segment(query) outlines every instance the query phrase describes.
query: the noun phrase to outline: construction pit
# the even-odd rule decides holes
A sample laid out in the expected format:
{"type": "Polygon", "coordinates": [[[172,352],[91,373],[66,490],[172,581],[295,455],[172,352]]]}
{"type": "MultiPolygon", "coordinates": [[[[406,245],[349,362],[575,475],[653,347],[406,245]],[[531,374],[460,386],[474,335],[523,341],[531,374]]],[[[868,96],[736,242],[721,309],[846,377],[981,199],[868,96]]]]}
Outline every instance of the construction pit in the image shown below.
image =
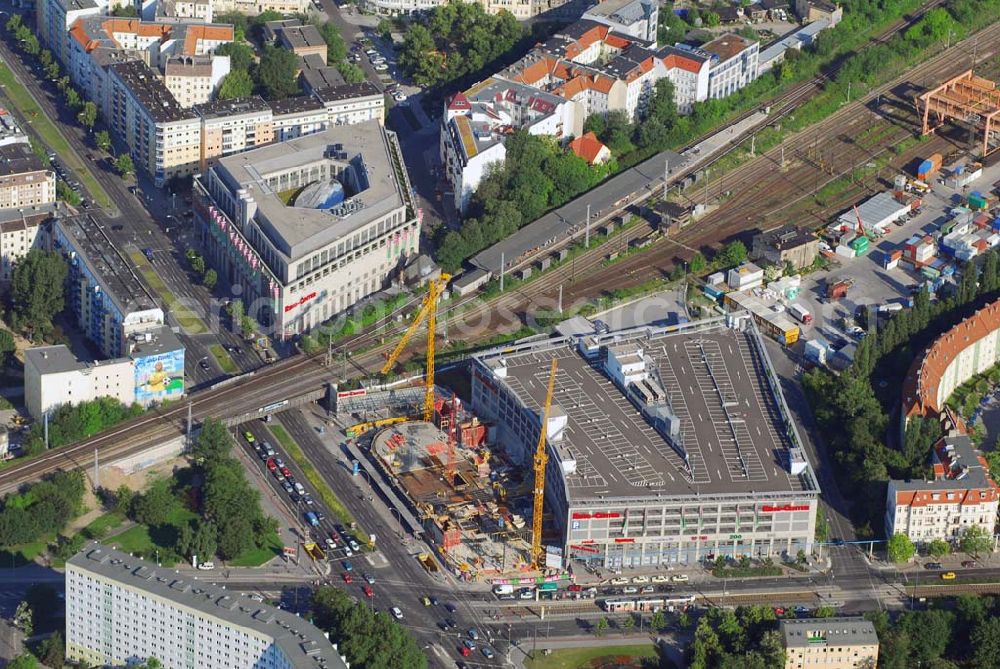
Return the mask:
{"type": "Polygon", "coordinates": [[[380,429],[370,439],[371,456],[407,495],[443,561],[460,579],[475,580],[530,572],[531,526],[507,504],[508,492],[520,499],[522,513],[531,481],[524,478],[523,471],[507,462],[502,453],[495,453],[487,444],[488,429],[456,398],[444,400],[439,396],[435,404],[435,423],[420,421],[403,422],[380,429]],[[454,431],[450,430],[453,415],[458,416],[454,431]],[[453,450],[449,448],[449,433],[455,441],[453,450]]]}

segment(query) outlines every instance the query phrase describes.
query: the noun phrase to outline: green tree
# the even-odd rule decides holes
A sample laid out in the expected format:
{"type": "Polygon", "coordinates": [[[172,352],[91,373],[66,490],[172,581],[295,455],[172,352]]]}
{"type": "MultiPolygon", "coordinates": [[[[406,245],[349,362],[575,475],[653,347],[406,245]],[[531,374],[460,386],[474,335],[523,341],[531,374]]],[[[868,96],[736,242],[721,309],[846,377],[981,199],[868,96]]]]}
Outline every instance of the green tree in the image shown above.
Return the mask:
{"type": "Polygon", "coordinates": [[[245,312],[243,303],[241,299],[236,299],[229,302],[227,306],[227,311],[230,316],[232,325],[234,330],[237,330],[242,321],[245,312]]]}
{"type": "Polygon", "coordinates": [[[994,542],[992,537],[982,526],[976,525],[970,525],[962,534],[959,540],[959,547],[962,552],[975,556],[992,551],[994,542]]]}
{"type": "Polygon", "coordinates": [[[904,534],[894,534],[887,543],[888,558],[891,562],[899,564],[907,562],[912,559],[916,551],[912,541],[904,534]]]}
{"type": "Polygon", "coordinates": [[[244,315],[241,319],[240,324],[241,331],[244,337],[249,337],[258,330],[258,325],[254,318],[248,315],[244,315]]]}
{"type": "Polygon", "coordinates": [[[6,367],[10,354],[16,350],[14,335],[7,330],[0,328],[0,370],[6,367]]]}
{"type": "Polygon", "coordinates": [[[203,285],[210,290],[214,289],[218,279],[217,272],[213,269],[210,268],[205,271],[202,280],[203,285]]]}
{"type": "Polygon", "coordinates": [[[737,265],[745,261],[748,257],[748,253],[745,245],[741,240],[736,240],[726,245],[718,254],[717,260],[721,266],[730,266],[737,265]]]}
{"type": "Polygon", "coordinates": [[[61,70],[57,62],[53,61],[44,66],[46,78],[50,80],[55,81],[59,78],[61,70]]]}
{"type": "Polygon", "coordinates": [[[72,206],[77,206],[81,203],[82,199],[80,194],[72,189],[67,183],[61,180],[57,180],[56,189],[57,198],[72,206]]]}
{"type": "Polygon", "coordinates": [[[111,12],[112,16],[128,18],[133,18],[138,17],[138,11],[135,5],[129,4],[125,5],[120,5],[114,8],[111,12]]]}
{"type": "Polygon", "coordinates": [[[206,418],[201,426],[198,437],[193,448],[193,454],[196,459],[205,461],[212,464],[228,459],[233,445],[233,440],[228,430],[222,422],[213,418],[206,418]]]}
{"type": "Polygon", "coordinates": [[[107,151],[112,147],[112,142],[109,133],[105,130],[100,130],[94,136],[95,146],[102,151],[107,151]]]}
{"type": "Polygon", "coordinates": [[[185,524],[179,528],[177,541],[175,548],[178,554],[190,560],[196,556],[201,563],[215,556],[217,551],[217,544],[218,530],[214,523],[206,520],[192,524],[185,524]]]}
{"type": "Polygon", "coordinates": [[[8,669],[39,669],[39,662],[34,656],[29,653],[22,653],[8,663],[8,669]]]}
{"type": "Polygon", "coordinates": [[[135,173],[135,167],[131,157],[128,153],[122,153],[115,161],[115,170],[123,177],[127,177],[135,173]]]}
{"type": "Polygon", "coordinates": [[[353,63],[346,61],[342,61],[336,64],[337,69],[346,82],[350,84],[360,83],[366,80],[366,74],[360,67],[353,63]]]}
{"type": "Polygon", "coordinates": [[[78,113],[77,118],[78,122],[85,127],[88,131],[92,131],[97,120],[98,112],[96,104],[90,101],[83,102],[82,110],[78,113]]]}
{"type": "Polygon", "coordinates": [[[948,542],[941,539],[933,539],[928,546],[928,552],[932,557],[939,558],[943,557],[949,554],[951,550],[950,544],[948,542]]]}
{"type": "Polygon", "coordinates": [[[10,292],[12,300],[12,321],[18,329],[30,329],[32,333],[46,333],[50,330],[53,317],[64,309],[65,284],[68,272],[68,266],[62,256],[57,252],[32,249],[21,259],[15,263],[12,273],[10,292]]]}
{"type": "Polygon", "coordinates": [[[218,93],[218,98],[223,100],[247,97],[253,94],[254,83],[248,71],[239,69],[233,69],[225,76],[220,85],[218,93]]]}
{"type": "Polygon", "coordinates": [[[691,273],[695,274],[699,274],[707,269],[707,262],[704,256],[700,252],[696,252],[689,261],[688,265],[691,273]]]}
{"type": "Polygon", "coordinates": [[[16,13],[12,13],[7,21],[5,25],[7,32],[16,34],[18,30],[22,25],[22,18],[20,14],[16,13]]]}
{"type": "Polygon", "coordinates": [[[835,616],[835,611],[832,607],[826,606],[820,606],[812,611],[812,617],[817,618],[830,618],[835,616]]]}
{"type": "Polygon", "coordinates": [[[129,515],[133,501],[137,494],[129,488],[126,484],[122,484],[115,490],[113,506],[114,511],[123,515],[129,515]]]}
{"type": "Polygon", "coordinates": [[[153,483],[147,491],[135,497],[131,506],[132,517],[137,522],[153,527],[166,523],[170,515],[178,507],[178,502],[170,488],[171,483],[169,479],[162,479],[153,483]]]}
{"type": "Polygon", "coordinates": [[[377,25],[376,30],[381,37],[388,39],[391,37],[392,26],[391,22],[384,18],[379,21],[377,25]]]}
{"type": "Polygon", "coordinates": [[[230,57],[230,73],[237,71],[249,72],[254,64],[254,51],[251,45],[239,41],[235,41],[220,45],[215,50],[215,55],[230,57]]]}
{"type": "Polygon", "coordinates": [[[348,49],[342,37],[333,22],[328,22],[321,25],[318,29],[320,33],[327,45],[327,63],[332,65],[342,61],[347,57],[348,49]]]}
{"type": "Polygon", "coordinates": [[[81,107],[83,101],[76,89],[69,87],[65,89],[65,100],[67,105],[71,110],[75,110],[81,107]]]}
{"type": "Polygon", "coordinates": [[[594,632],[596,636],[601,637],[608,630],[609,624],[607,618],[602,616],[597,622],[595,627],[594,632]]]}
{"type": "Polygon", "coordinates": [[[61,633],[56,631],[40,643],[37,651],[39,658],[44,665],[48,667],[60,667],[64,666],[65,660],[65,644],[61,633]]]}
{"type": "Polygon", "coordinates": [[[970,634],[970,646],[972,650],[972,665],[979,669],[1000,669],[1000,618],[991,616],[978,622],[970,634]]]}
{"type": "Polygon", "coordinates": [[[279,100],[295,95],[300,91],[297,76],[298,66],[297,56],[289,50],[266,45],[257,68],[257,82],[263,96],[269,100],[279,100]]]}
{"type": "Polygon", "coordinates": [[[636,622],[632,615],[627,615],[621,624],[622,634],[623,636],[631,632],[634,627],[636,622]]]}
{"type": "Polygon", "coordinates": [[[33,613],[27,601],[21,601],[16,608],[13,620],[15,626],[24,633],[25,636],[30,637],[33,633],[33,613]]]}

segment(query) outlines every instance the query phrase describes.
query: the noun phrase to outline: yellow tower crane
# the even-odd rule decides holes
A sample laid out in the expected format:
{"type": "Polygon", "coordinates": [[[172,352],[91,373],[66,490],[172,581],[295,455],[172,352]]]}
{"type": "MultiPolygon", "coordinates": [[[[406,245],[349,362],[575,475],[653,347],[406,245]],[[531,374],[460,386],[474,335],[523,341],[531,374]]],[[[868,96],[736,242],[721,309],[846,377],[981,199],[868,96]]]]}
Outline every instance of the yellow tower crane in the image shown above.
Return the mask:
{"type": "Polygon", "coordinates": [[[435,393],[434,377],[436,316],[438,301],[451,276],[443,272],[438,279],[429,281],[428,292],[424,299],[420,310],[408,329],[388,358],[381,371],[382,375],[386,374],[392,369],[414,333],[426,318],[427,324],[427,343],[424,404],[423,409],[423,420],[428,421],[433,420],[435,393]]]}
{"type": "Polygon", "coordinates": [[[534,458],[534,470],[535,478],[533,506],[533,519],[531,554],[532,565],[537,569],[543,568],[542,562],[543,554],[541,542],[545,480],[545,470],[548,458],[546,448],[548,422],[553,395],[557,368],[557,360],[553,358],[543,410],[539,439],[534,458]]]}

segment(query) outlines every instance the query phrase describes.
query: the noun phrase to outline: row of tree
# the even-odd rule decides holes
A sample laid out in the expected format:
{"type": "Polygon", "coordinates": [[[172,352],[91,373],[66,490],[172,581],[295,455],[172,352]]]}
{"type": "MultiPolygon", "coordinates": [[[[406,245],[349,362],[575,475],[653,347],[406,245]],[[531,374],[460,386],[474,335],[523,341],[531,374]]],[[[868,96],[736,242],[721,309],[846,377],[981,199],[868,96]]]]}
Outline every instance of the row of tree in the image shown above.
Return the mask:
{"type": "Polygon", "coordinates": [[[7,292],[10,321],[11,326],[31,339],[43,338],[51,332],[54,318],[65,308],[65,288],[68,271],[68,266],[62,255],[57,252],[38,249],[31,249],[21,258],[15,261],[12,271],[10,288],[7,292]]]}
{"type": "MultiPolygon", "coordinates": [[[[956,540],[956,546],[961,552],[974,556],[991,553],[993,549],[994,540],[991,534],[980,525],[970,525],[963,530],[956,540]]],[[[917,553],[916,547],[906,534],[895,534],[887,541],[887,554],[890,561],[899,564],[909,562],[917,553]]],[[[943,539],[936,539],[929,543],[927,550],[928,554],[936,558],[942,557],[951,553],[952,545],[943,539]]]]}
{"type": "Polygon", "coordinates": [[[513,48],[529,34],[508,11],[501,11],[494,15],[486,13],[480,4],[455,1],[434,7],[419,21],[409,26],[399,52],[399,65],[414,82],[423,87],[431,87],[452,83],[484,70],[505,56],[510,56],[513,48]]]}
{"type": "Polygon", "coordinates": [[[930,342],[981,306],[1000,297],[1000,257],[995,250],[983,257],[982,268],[971,262],[965,264],[953,294],[932,301],[924,289],[914,296],[912,308],[899,312],[880,328],[877,334],[870,334],[859,342],[852,365],[838,376],[817,367],[803,375],[803,382],[817,421],[833,454],[842,488],[856,490],[856,511],[870,515],[857,518],[862,532],[872,532],[878,525],[888,478],[916,478],[926,476],[932,444],[942,435],[938,422],[917,418],[910,421],[898,449],[887,445],[887,430],[891,429],[888,413],[897,407],[899,394],[874,392],[873,379],[878,379],[888,387],[899,387],[913,360],[930,342]]]}
{"type": "MultiPolygon", "coordinates": [[[[125,405],[113,397],[100,397],[94,400],[80,402],[74,405],[64,404],[51,411],[48,421],[48,448],[57,448],[81,441],[106,430],[120,423],[137,417],[145,411],[139,404],[125,405]]],[[[31,455],[38,454],[45,450],[45,429],[43,421],[36,421],[29,430],[24,446],[26,454],[31,455]]]]}
{"type": "Polygon", "coordinates": [[[32,542],[61,531],[68,521],[80,513],[85,486],[84,476],[80,471],[68,472],[58,472],[18,493],[5,496],[0,503],[0,546],[9,547],[32,542]]]}
{"type": "Polygon", "coordinates": [[[324,585],[314,593],[312,601],[313,623],[327,633],[351,666],[367,669],[426,669],[428,660],[409,631],[400,625],[384,612],[374,613],[369,606],[350,597],[341,589],[324,585]]]}

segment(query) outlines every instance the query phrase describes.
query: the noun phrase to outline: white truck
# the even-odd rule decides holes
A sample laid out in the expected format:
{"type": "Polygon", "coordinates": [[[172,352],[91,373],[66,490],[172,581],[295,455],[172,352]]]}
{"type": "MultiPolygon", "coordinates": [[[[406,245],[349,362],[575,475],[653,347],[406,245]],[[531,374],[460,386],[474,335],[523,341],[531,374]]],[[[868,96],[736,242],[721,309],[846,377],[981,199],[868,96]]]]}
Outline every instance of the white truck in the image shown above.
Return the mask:
{"type": "Polygon", "coordinates": [[[512,594],[514,590],[512,585],[508,584],[498,584],[493,587],[493,593],[498,596],[512,594]]]}
{"type": "Polygon", "coordinates": [[[789,306],[788,311],[798,320],[804,324],[808,324],[812,322],[813,318],[811,314],[804,306],[799,303],[795,303],[789,306]]]}

